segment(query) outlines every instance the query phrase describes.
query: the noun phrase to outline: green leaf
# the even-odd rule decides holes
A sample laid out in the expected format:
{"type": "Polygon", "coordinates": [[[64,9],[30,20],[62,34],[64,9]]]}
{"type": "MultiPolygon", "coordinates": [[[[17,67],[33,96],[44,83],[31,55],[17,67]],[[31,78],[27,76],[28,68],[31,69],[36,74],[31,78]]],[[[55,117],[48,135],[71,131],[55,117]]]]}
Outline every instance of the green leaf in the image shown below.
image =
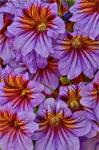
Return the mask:
{"type": "Polygon", "coordinates": [[[60,78],[60,82],[63,84],[70,84],[70,80],[66,78],[68,77],[65,76],[61,76],[60,78]]]}
{"type": "Polygon", "coordinates": [[[75,2],[75,0],[65,0],[63,1],[67,2],[68,6],[71,7],[75,2]]]}

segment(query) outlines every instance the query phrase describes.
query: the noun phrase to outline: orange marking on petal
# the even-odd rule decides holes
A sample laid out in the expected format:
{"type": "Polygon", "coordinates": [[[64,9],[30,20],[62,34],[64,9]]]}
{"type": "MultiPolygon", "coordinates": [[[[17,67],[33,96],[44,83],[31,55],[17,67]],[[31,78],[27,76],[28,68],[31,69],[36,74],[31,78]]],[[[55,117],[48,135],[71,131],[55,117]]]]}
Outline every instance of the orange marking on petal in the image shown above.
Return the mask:
{"type": "Polygon", "coordinates": [[[18,119],[19,118],[15,115],[17,114],[14,114],[6,110],[2,111],[0,113],[0,132],[3,133],[8,133],[12,128],[15,133],[18,129],[20,130],[24,128],[24,122],[22,120],[18,119]]]}
{"type": "Polygon", "coordinates": [[[90,38],[81,36],[76,36],[72,37],[74,36],[63,39],[63,41],[61,41],[60,45],[62,46],[64,50],[69,51],[74,50],[74,49],[78,51],[90,51],[97,50],[95,49],[99,47],[99,40],[91,40],[90,38]]]}
{"type": "Polygon", "coordinates": [[[40,125],[41,129],[45,128],[47,125],[53,127],[58,127],[56,128],[61,127],[62,127],[66,129],[70,129],[75,128],[75,125],[76,121],[74,119],[70,118],[65,118],[63,114],[59,112],[55,113],[53,112],[49,112],[45,114],[47,115],[42,119],[41,120],[40,125]]]}
{"type": "Polygon", "coordinates": [[[84,0],[80,2],[79,5],[81,9],[81,12],[86,12],[87,14],[87,12],[91,14],[91,13],[98,12],[99,10],[99,1],[95,0],[84,0]]]}
{"type": "Polygon", "coordinates": [[[11,101],[16,101],[14,100],[18,99],[18,102],[22,103],[22,100],[26,98],[28,96],[30,96],[31,92],[30,94],[30,89],[27,89],[27,85],[28,81],[23,79],[23,77],[21,76],[9,74],[9,75],[6,76],[5,81],[4,79],[5,84],[3,88],[4,95],[7,99],[11,101]]]}
{"type": "Polygon", "coordinates": [[[39,6],[35,4],[32,5],[26,9],[23,9],[23,13],[21,17],[19,19],[20,24],[21,28],[25,29],[26,30],[34,31],[39,32],[46,31],[47,27],[50,26],[51,26],[52,22],[52,21],[54,17],[49,8],[45,6],[39,6]]]}

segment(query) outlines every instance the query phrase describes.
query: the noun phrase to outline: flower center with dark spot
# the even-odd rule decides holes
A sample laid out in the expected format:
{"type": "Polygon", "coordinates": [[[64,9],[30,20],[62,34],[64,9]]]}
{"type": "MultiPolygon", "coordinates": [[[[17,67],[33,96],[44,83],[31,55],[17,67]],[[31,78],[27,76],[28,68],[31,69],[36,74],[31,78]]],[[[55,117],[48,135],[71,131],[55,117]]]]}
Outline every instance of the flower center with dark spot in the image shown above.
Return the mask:
{"type": "Polygon", "coordinates": [[[38,30],[38,31],[42,32],[46,30],[46,23],[43,22],[39,24],[37,28],[38,30]]]}
{"type": "Polygon", "coordinates": [[[12,122],[11,120],[11,126],[17,129],[19,129],[25,124],[21,121],[17,120],[13,120],[12,122]]]}
{"type": "Polygon", "coordinates": [[[19,125],[17,121],[14,121],[13,125],[15,128],[19,128],[19,125]]]}

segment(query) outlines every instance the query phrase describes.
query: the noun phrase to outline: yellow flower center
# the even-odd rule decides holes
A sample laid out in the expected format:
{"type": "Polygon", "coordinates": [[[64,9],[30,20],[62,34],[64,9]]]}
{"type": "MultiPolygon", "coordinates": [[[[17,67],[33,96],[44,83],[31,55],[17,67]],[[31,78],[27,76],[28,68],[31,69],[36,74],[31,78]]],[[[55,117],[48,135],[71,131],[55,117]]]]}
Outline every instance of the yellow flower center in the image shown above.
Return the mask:
{"type": "Polygon", "coordinates": [[[75,93],[71,90],[69,94],[70,94],[68,98],[68,102],[67,100],[68,106],[69,106],[71,110],[77,110],[81,108],[80,101],[81,98],[79,94],[79,91],[75,92],[75,93]]]}
{"type": "Polygon", "coordinates": [[[75,99],[71,99],[68,103],[69,107],[74,110],[77,110],[78,109],[80,105],[78,99],[76,97],[75,99]]]}
{"type": "Polygon", "coordinates": [[[81,46],[80,36],[76,36],[78,37],[74,37],[72,41],[72,46],[75,48],[80,48],[81,46]]]}
{"type": "Polygon", "coordinates": [[[38,27],[38,31],[42,32],[46,30],[46,24],[43,22],[39,24],[38,27]]]}
{"type": "Polygon", "coordinates": [[[21,95],[22,96],[24,96],[30,92],[28,89],[23,89],[21,95]]]}
{"type": "Polygon", "coordinates": [[[14,127],[18,128],[19,127],[19,123],[16,121],[15,120],[13,124],[14,126],[14,127]]]}
{"type": "Polygon", "coordinates": [[[19,129],[21,127],[24,125],[24,122],[19,120],[14,120],[16,121],[12,121],[11,125],[15,128],[19,129]]]}
{"type": "Polygon", "coordinates": [[[60,121],[60,116],[56,115],[54,116],[50,119],[51,124],[56,126],[59,125],[60,121]]]}

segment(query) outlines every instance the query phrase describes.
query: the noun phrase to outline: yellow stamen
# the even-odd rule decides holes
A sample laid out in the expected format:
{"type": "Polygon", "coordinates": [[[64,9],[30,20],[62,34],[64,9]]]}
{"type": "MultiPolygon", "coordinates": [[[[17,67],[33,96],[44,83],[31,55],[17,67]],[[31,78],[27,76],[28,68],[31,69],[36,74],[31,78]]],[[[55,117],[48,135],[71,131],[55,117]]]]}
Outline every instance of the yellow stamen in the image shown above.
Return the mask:
{"type": "Polygon", "coordinates": [[[68,104],[71,109],[78,109],[80,104],[79,105],[79,101],[75,99],[71,100],[70,100],[69,104],[68,104]]]}
{"type": "Polygon", "coordinates": [[[50,119],[51,124],[56,126],[59,125],[60,121],[60,116],[56,115],[54,116],[50,119]]]}
{"type": "Polygon", "coordinates": [[[14,127],[17,127],[15,128],[19,127],[19,125],[17,121],[14,122],[14,127]]]}
{"type": "Polygon", "coordinates": [[[22,96],[24,96],[29,93],[29,90],[25,89],[23,89],[21,95],[22,96]]]}
{"type": "Polygon", "coordinates": [[[41,22],[38,26],[38,31],[41,31],[42,32],[46,30],[46,24],[42,22],[42,24],[41,22]]]}
{"type": "Polygon", "coordinates": [[[74,37],[72,41],[72,46],[76,48],[79,48],[81,45],[80,36],[76,36],[78,37],[74,37]]]}

